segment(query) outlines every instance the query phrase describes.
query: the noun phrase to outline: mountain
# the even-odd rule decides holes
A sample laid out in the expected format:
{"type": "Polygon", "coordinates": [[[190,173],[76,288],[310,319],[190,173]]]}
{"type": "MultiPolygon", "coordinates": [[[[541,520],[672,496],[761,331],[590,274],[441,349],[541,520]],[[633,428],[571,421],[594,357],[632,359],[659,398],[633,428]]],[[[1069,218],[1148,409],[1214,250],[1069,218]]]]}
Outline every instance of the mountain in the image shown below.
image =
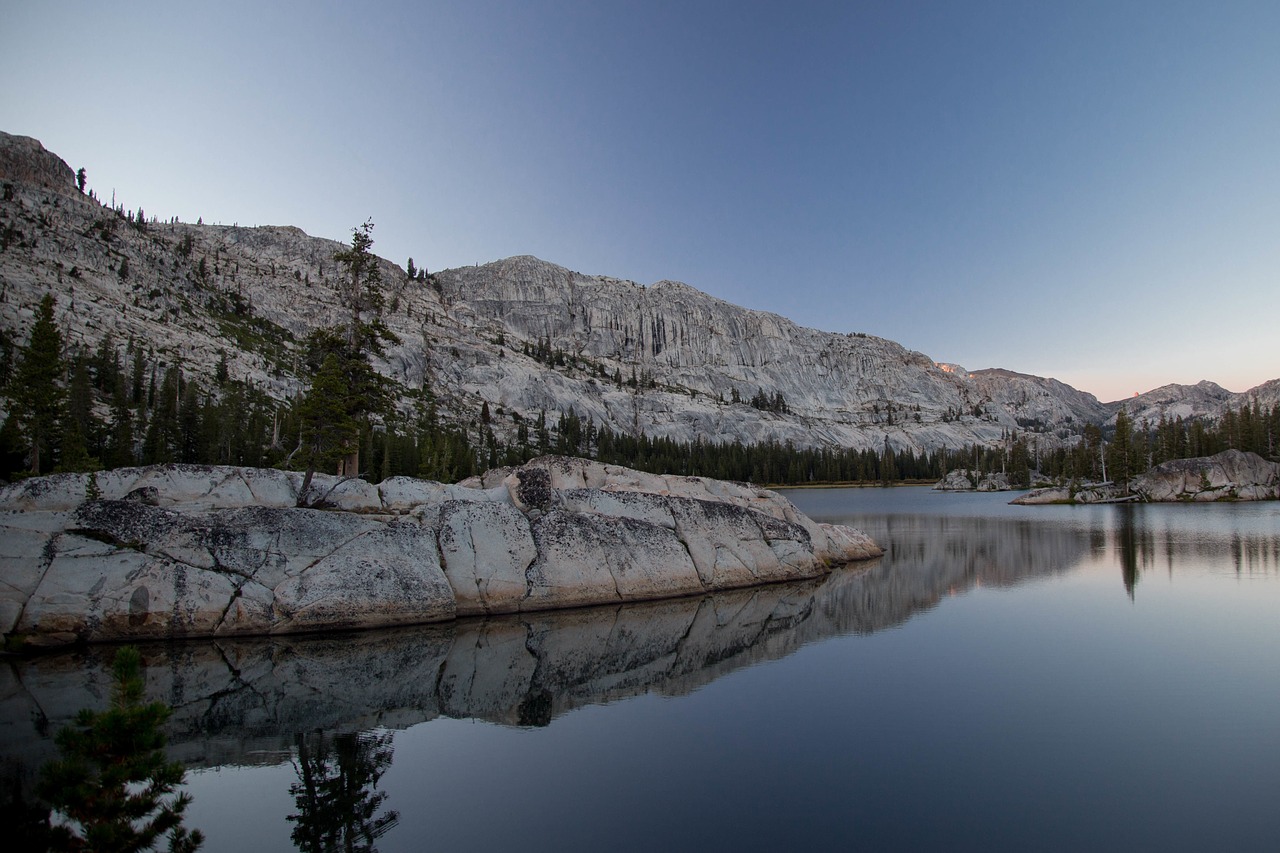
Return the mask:
{"type": "MultiPolygon", "coordinates": [[[[576,272],[530,256],[412,277],[390,261],[380,263],[387,299],[384,321],[400,339],[375,366],[396,382],[404,408],[419,389],[430,388],[445,421],[476,425],[486,405],[499,438],[509,438],[522,420],[570,412],[618,432],[691,441],[756,443],[770,439],[805,446],[924,450],[999,442],[1011,430],[1036,433],[1045,446],[1072,442],[1086,423],[1102,423],[1116,410],[1061,382],[1002,370],[965,371],[873,335],[828,333],[805,328],[774,314],[740,308],[673,280],[648,285],[576,272]]],[[[119,352],[129,340],[144,348],[150,369],[179,365],[188,377],[209,379],[225,356],[226,370],[280,400],[293,399],[309,381],[300,359],[300,343],[311,330],[343,321],[334,253],[345,246],[286,226],[245,227],[155,221],[138,212],[115,210],[79,190],[71,168],[34,139],[0,133],[0,330],[10,351],[27,340],[35,307],[46,292],[55,294],[57,319],[69,346],[94,350],[106,335],[119,352]]]]}
{"type": "Polygon", "coordinates": [[[1154,424],[1163,416],[1172,421],[1180,417],[1185,420],[1218,416],[1226,405],[1233,404],[1233,408],[1238,408],[1235,398],[1243,396],[1234,394],[1215,383],[1205,380],[1194,385],[1168,384],[1128,399],[1109,404],[1107,422],[1114,424],[1117,411],[1124,407],[1133,423],[1140,423],[1146,420],[1154,424]]]}

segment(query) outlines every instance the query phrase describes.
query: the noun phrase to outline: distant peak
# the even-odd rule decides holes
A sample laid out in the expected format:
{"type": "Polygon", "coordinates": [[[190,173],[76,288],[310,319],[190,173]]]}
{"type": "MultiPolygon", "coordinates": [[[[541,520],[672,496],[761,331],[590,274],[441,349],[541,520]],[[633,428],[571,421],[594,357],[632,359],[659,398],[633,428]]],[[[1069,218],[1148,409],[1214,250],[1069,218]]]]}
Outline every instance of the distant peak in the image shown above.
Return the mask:
{"type": "Polygon", "coordinates": [[[75,173],[61,158],[44,148],[40,141],[31,137],[10,134],[0,131],[0,180],[9,181],[42,187],[67,195],[78,195],[75,173]]]}

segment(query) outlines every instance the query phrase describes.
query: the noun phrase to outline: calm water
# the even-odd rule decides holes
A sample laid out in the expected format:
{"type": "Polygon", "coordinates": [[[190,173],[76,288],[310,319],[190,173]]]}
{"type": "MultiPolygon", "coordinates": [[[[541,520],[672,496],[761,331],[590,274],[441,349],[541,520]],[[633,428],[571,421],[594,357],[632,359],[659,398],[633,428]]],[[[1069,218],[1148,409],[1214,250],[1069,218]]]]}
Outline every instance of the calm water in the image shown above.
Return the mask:
{"type": "MultiPolygon", "coordinates": [[[[898,849],[977,850],[1280,850],[1280,503],[1188,506],[1009,507],[1007,495],[947,495],[924,489],[788,491],[812,517],[862,526],[887,548],[884,559],[812,582],[699,599],[315,639],[206,643],[144,649],[150,691],[174,705],[171,751],[189,764],[190,825],[205,831],[209,851],[323,849],[324,839],[352,838],[355,849],[401,850],[898,849]]],[[[101,651],[4,665],[0,727],[6,772],[22,779],[51,752],[49,735],[82,705],[101,706],[107,685],[101,651]]]]}

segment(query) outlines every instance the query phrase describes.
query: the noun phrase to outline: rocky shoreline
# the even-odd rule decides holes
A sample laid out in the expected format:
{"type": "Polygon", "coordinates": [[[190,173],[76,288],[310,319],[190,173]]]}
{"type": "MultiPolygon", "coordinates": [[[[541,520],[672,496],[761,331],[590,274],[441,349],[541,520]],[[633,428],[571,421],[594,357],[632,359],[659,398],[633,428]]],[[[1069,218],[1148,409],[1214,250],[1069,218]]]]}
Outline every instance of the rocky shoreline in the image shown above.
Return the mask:
{"type": "Polygon", "coordinates": [[[654,475],[579,459],[545,456],[516,469],[500,469],[457,486],[397,477],[379,484],[317,476],[312,493],[324,495],[324,508],[298,507],[299,472],[221,466],[168,465],[33,478],[0,489],[0,627],[10,648],[54,646],[80,642],[293,633],[447,621],[463,615],[509,613],[673,597],[820,576],[837,564],[880,556],[880,547],[856,529],[813,522],[777,493],[747,485],[700,478],[654,475]]]}
{"type": "Polygon", "coordinates": [[[1280,499],[1280,463],[1270,462],[1254,453],[1228,450],[1213,456],[1174,460],[1163,463],[1132,479],[1126,489],[1115,483],[1086,483],[1056,486],[1033,490],[1015,499],[1010,503],[1022,505],[1069,503],[1168,502],[1199,502],[1273,500],[1280,499]]]}
{"type": "Polygon", "coordinates": [[[1007,474],[1003,472],[984,473],[961,468],[950,471],[932,487],[936,490],[942,491],[977,492],[1008,491],[1015,489],[1010,482],[1007,474]]]}

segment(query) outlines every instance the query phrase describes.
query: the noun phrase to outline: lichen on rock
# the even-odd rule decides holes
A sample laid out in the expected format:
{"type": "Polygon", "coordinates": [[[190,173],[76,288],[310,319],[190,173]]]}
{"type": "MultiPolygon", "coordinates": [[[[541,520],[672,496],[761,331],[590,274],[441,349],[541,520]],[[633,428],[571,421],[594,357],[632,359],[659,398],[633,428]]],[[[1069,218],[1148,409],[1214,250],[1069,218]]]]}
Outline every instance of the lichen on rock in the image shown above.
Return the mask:
{"type": "Polygon", "coordinates": [[[288,633],[445,621],[460,615],[519,612],[671,597],[821,575],[838,563],[878,556],[881,550],[859,530],[814,523],[777,493],[743,484],[650,474],[578,459],[545,456],[518,468],[494,472],[467,484],[449,485],[399,478],[380,485],[316,477],[328,496],[325,509],[296,507],[300,478],[293,472],[215,466],[163,465],[99,473],[90,490],[87,474],[35,478],[0,489],[0,630],[36,646],[82,641],[288,633]]]}

